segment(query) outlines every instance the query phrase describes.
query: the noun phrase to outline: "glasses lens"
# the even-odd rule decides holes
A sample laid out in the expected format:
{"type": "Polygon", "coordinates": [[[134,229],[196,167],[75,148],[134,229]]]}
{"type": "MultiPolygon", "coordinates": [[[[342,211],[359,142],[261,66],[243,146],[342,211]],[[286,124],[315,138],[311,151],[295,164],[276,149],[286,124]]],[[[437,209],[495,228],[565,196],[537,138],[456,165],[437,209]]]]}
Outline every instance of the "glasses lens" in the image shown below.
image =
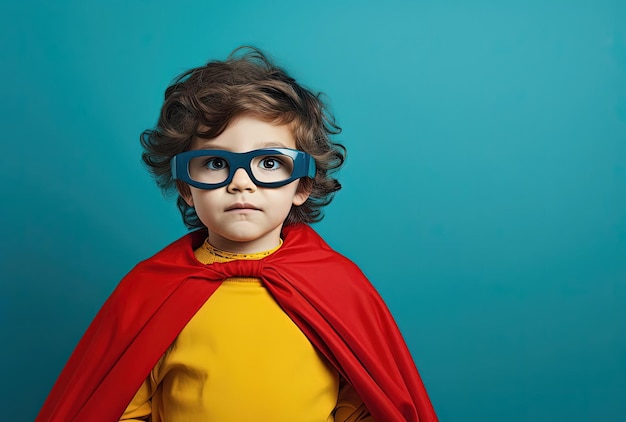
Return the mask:
{"type": "Polygon", "coordinates": [[[273,154],[271,155],[262,155],[253,158],[250,164],[251,169],[255,178],[259,181],[265,183],[281,182],[290,178],[294,170],[294,162],[292,158],[286,155],[280,154],[273,154]]]}
{"type": "Polygon", "coordinates": [[[189,162],[189,174],[191,179],[197,182],[211,184],[215,184],[223,182],[229,177],[229,163],[224,157],[212,156],[208,156],[201,156],[192,158],[189,162]]]}
{"type": "Polygon", "coordinates": [[[250,163],[240,162],[238,157],[231,157],[234,162],[232,171],[231,164],[226,157],[217,155],[205,155],[194,157],[189,160],[189,175],[192,180],[196,182],[208,184],[218,184],[227,180],[234,169],[244,166],[248,164],[253,176],[258,182],[265,183],[273,183],[286,181],[291,178],[295,166],[293,158],[276,151],[268,151],[268,154],[257,155],[252,157],[250,163]]]}

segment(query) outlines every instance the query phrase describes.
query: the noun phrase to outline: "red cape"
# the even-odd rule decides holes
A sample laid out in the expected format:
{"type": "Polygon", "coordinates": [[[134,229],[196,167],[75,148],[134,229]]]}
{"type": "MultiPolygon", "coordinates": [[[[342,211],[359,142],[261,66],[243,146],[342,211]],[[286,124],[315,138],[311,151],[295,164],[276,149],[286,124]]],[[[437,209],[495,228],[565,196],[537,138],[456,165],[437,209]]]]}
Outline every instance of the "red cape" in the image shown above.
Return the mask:
{"type": "Polygon", "coordinates": [[[235,261],[227,263],[204,265],[196,260],[193,251],[205,238],[207,232],[190,233],[167,247],[151,258],[138,264],[119,284],[96,316],[70,358],[38,415],[37,421],[117,421],[141,384],[181,330],[225,279],[234,276],[250,276],[260,278],[277,302],[316,347],[355,388],[376,421],[438,421],[407,347],[389,311],[376,291],[355,264],[334,251],[307,225],[293,225],[283,229],[284,244],[278,251],[258,261],[235,261]]]}

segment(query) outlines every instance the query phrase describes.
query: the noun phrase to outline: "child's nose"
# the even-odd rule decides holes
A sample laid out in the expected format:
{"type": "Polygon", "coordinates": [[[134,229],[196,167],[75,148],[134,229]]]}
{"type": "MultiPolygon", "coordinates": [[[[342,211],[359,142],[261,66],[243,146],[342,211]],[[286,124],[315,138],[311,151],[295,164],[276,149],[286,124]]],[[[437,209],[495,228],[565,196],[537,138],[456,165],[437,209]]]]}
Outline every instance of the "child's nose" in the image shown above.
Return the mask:
{"type": "Polygon", "coordinates": [[[231,181],[227,186],[227,190],[232,193],[233,192],[248,191],[252,192],[256,190],[256,186],[247,173],[243,168],[238,168],[235,172],[231,181]]]}

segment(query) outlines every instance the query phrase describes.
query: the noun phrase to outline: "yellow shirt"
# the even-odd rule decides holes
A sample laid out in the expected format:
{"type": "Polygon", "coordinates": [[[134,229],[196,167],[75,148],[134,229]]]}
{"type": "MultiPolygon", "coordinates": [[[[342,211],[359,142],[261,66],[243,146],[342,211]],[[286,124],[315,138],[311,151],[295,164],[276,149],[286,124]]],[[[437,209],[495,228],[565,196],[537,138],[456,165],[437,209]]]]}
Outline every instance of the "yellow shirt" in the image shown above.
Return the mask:
{"type": "MultiPolygon", "coordinates": [[[[151,415],[153,422],[197,421],[297,421],[334,422],[334,411],[364,416],[365,410],[357,396],[349,399],[350,403],[338,403],[339,375],[282,310],[258,279],[250,278],[229,278],[223,283],[191,320],[155,367],[125,411],[122,420],[145,419],[151,415]]],[[[207,242],[194,253],[198,260],[205,264],[240,259],[260,259],[278,249],[251,255],[238,255],[216,250],[207,242]]],[[[354,390],[342,383],[342,391],[348,390],[345,397],[354,396],[354,390]]]]}

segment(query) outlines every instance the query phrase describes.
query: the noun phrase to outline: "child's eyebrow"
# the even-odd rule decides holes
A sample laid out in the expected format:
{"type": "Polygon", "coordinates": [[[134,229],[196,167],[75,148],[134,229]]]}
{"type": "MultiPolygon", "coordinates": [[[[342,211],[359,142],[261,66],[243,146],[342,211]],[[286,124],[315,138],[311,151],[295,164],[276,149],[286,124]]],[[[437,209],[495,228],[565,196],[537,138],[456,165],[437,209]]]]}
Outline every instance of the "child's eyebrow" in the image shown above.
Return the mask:
{"type": "MultiPolygon", "coordinates": [[[[213,149],[226,150],[231,150],[227,145],[214,145],[211,141],[213,140],[203,140],[198,143],[194,149],[205,149],[209,150],[213,149]]],[[[267,141],[257,144],[254,149],[277,148],[284,148],[289,149],[290,147],[279,141],[271,140],[273,141],[267,141]]]]}
{"type": "Polygon", "coordinates": [[[286,145],[280,142],[276,141],[267,141],[269,142],[265,142],[259,145],[259,149],[264,148],[288,148],[286,145]]]}

